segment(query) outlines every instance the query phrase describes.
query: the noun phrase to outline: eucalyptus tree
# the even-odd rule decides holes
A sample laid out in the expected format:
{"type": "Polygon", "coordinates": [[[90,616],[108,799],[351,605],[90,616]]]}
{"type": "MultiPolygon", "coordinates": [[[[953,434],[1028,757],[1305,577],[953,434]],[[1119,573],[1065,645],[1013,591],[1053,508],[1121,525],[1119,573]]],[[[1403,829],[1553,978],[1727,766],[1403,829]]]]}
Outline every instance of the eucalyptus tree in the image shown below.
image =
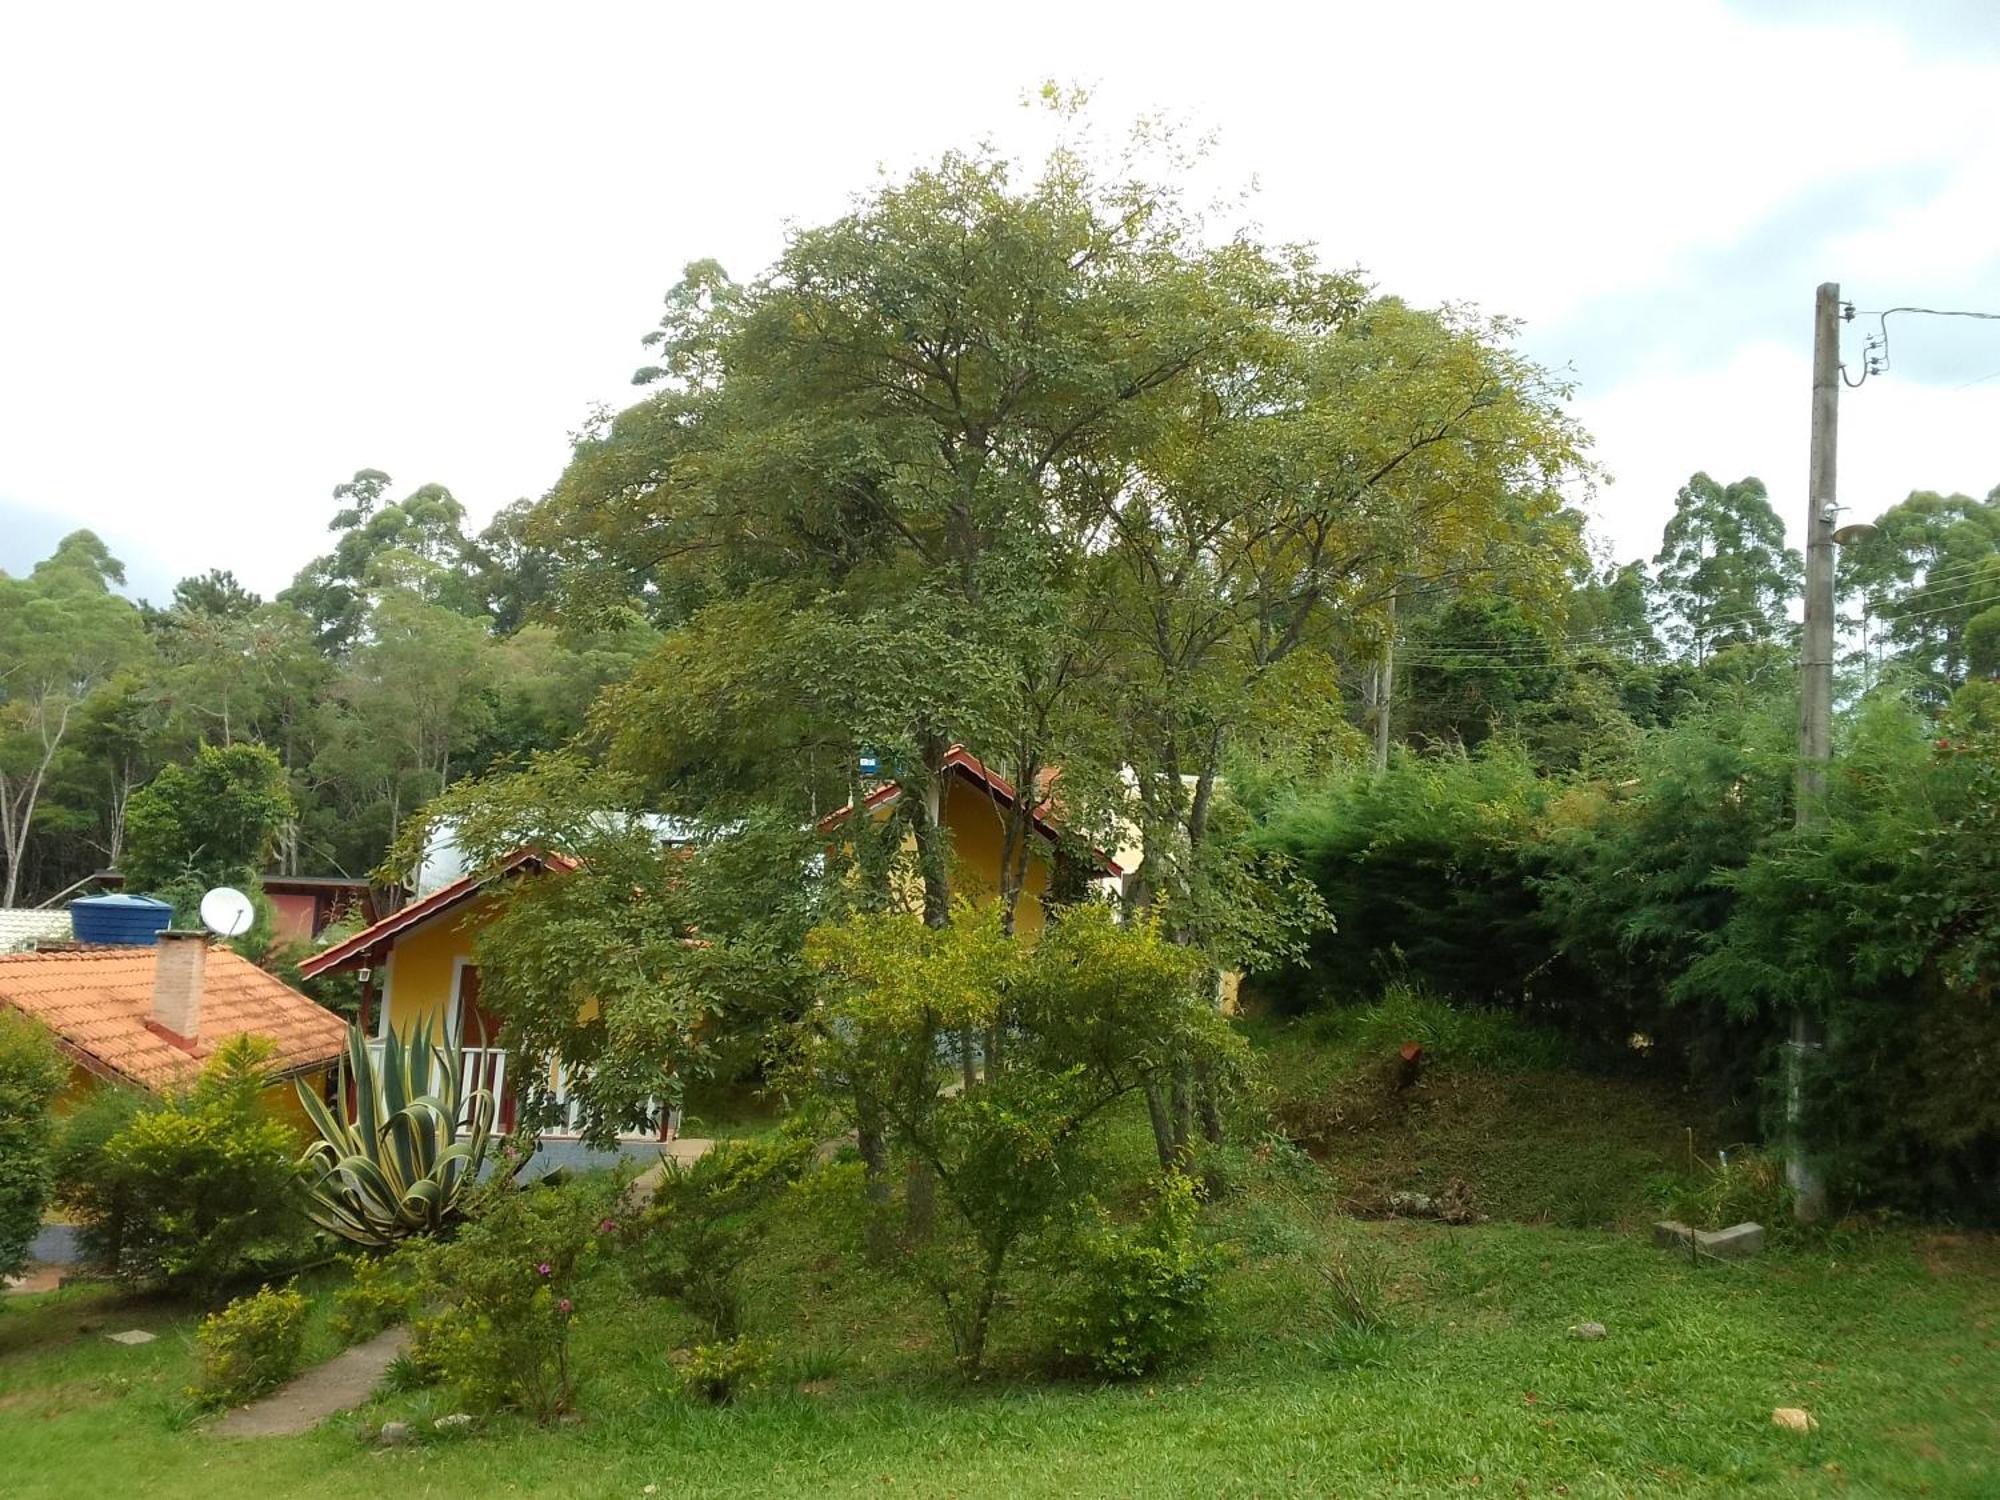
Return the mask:
{"type": "Polygon", "coordinates": [[[1974,663],[1974,645],[2000,629],[2000,614],[1984,625],[1976,624],[2000,606],[2000,487],[1981,498],[1916,491],[1877,518],[1874,532],[1842,548],[1838,559],[1840,591],[1863,602],[1862,624],[1871,641],[1879,640],[1914,673],[1932,707],[1939,706],[1971,671],[1991,674],[2000,663],[1989,656],[1974,663]]]}
{"type": "Polygon", "coordinates": [[[1798,553],[1785,545],[1784,526],[1771,505],[1763,482],[1751,476],[1725,486],[1699,471],[1677,493],[1675,511],[1663,531],[1661,548],[1654,559],[1657,592],[1666,613],[1666,633],[1675,646],[1699,666],[1721,647],[1781,638],[1788,630],[1787,609],[1802,587],[1802,564],[1798,553]]]}
{"type": "Polygon", "coordinates": [[[143,659],[147,645],[137,607],[111,590],[123,580],[123,568],[93,533],[80,530],[70,535],[23,580],[0,575],[0,848],[7,865],[0,906],[12,906],[23,889],[24,875],[38,829],[37,814],[42,795],[91,694],[123,668],[143,659]]]}

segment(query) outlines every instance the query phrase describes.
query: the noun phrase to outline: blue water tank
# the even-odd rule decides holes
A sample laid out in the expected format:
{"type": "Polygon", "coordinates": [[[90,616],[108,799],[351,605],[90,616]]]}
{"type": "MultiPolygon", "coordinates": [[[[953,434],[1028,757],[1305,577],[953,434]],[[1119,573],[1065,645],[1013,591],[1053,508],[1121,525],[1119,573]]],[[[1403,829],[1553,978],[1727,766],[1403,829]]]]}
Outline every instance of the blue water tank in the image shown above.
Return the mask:
{"type": "Polygon", "coordinates": [[[75,940],[81,943],[133,946],[154,945],[159,932],[170,925],[173,909],[169,903],[152,898],[121,893],[80,899],[69,906],[75,940]]]}

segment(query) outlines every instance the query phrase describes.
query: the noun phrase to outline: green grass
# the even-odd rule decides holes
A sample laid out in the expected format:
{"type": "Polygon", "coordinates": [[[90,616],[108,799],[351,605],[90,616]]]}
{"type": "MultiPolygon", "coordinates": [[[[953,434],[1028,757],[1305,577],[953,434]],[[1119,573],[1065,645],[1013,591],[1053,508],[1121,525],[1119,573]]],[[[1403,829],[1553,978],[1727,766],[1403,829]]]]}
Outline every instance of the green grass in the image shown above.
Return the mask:
{"type": "MultiPolygon", "coordinates": [[[[850,1172],[793,1203],[753,1271],[750,1332],[780,1342],[784,1377],[730,1410],[698,1407],[673,1393],[668,1354],[698,1336],[675,1308],[636,1296],[608,1265],[580,1298],[576,1353],[585,1381],[583,1422],[545,1431],[505,1417],[449,1437],[429,1425],[452,1407],[437,1391],[389,1395],[302,1438],[225,1443],[205,1436],[180,1394],[193,1375],[192,1314],[87,1288],[9,1300],[0,1308],[0,1491],[12,1500],[138,1492],[164,1500],[309,1497],[892,1495],[1022,1496],[1244,1494],[1894,1495],[1989,1496],[2000,1490],[2000,1243],[1990,1237],[1879,1230],[1782,1247],[1751,1263],[1699,1266],[1651,1248],[1639,1232],[1496,1221],[1471,1227],[1348,1218],[1330,1209],[1347,1186],[1283,1153],[1239,1154],[1207,1222],[1234,1251],[1220,1344],[1186,1366],[1133,1386],[1106,1386],[1047,1379],[1033,1310],[1014,1306],[999,1331],[994,1376],[972,1387],[953,1377],[935,1317],[920,1291],[865,1270],[855,1254],[850,1172]],[[1319,1271],[1337,1263],[1380,1319],[1373,1329],[1346,1324],[1319,1271]],[[392,1416],[416,1421],[421,1442],[378,1451],[366,1436],[392,1416]],[[1779,1405],[1806,1406],[1822,1425],[1804,1439],[1769,1425],[1779,1405]],[[157,1343],[128,1350],[101,1334],[134,1325],[161,1333],[157,1343]],[[1601,1343],[1566,1336],[1583,1319],[1608,1325],[1601,1343]]],[[[1402,1116],[1369,1132],[1378,1155],[1410,1163],[1466,1127],[1402,1116]]],[[[1539,1169],[1504,1191],[1527,1203],[1548,1189],[1539,1169]]],[[[1521,1079],[1546,1069],[1495,1067],[1491,1058],[1466,1076],[1521,1079]]],[[[1506,1122],[1508,1140],[1530,1139],[1547,1121],[1506,1122]]],[[[1280,1073],[1313,1066],[1279,1044],[1280,1073]]],[[[1620,1106],[1655,1124],[1658,1100],[1620,1106]]]]}
{"type": "Polygon", "coordinates": [[[1303,1234],[1310,1221],[1261,1222],[1272,1206],[1256,1196],[1231,1206],[1222,1226],[1257,1253],[1232,1277],[1227,1339],[1200,1362],[1130,1388],[1033,1380],[1016,1343],[1007,1374],[972,1389],[949,1377],[925,1308],[897,1285],[855,1280],[844,1255],[784,1247],[789,1271],[807,1270],[790,1306],[760,1300],[759,1324],[781,1331],[817,1394],[777,1387],[731,1410],[699,1409],[668,1393],[666,1352],[689,1333],[669,1309],[634,1301],[608,1277],[580,1327],[589,1420],[547,1432],[502,1418],[473,1435],[378,1453],[357,1434],[390,1415],[428,1419],[446,1409],[432,1393],[389,1398],[304,1438],[221,1444],[191,1426],[179,1393],[193,1373],[188,1317],[79,1290],[14,1301],[0,1317],[0,1438],[10,1497],[64,1497],[123,1491],[140,1474],[149,1497],[632,1495],[875,1493],[962,1495],[1433,1493],[1496,1486],[1576,1494],[1992,1494],[2000,1491],[1999,1249],[1988,1239],[1881,1233],[1836,1250],[1783,1252],[1740,1266],[1695,1268],[1627,1236],[1508,1225],[1461,1229],[1401,1223],[1339,1225],[1347,1254],[1372,1259],[1386,1291],[1386,1332],[1371,1338],[1329,1338],[1309,1269],[1273,1227],[1303,1234]],[[1769,1426],[1771,1407],[1806,1405],[1823,1426],[1803,1441],[1769,1426]],[[100,1335],[129,1325],[156,1329],[159,1342],[126,1350],[100,1335]],[[1610,1327],[1604,1342],[1574,1342],[1564,1330],[1586,1318],[1610,1327]]]}
{"type": "Polygon", "coordinates": [[[1394,1192],[1439,1193],[1454,1181],[1464,1184],[1476,1209],[1496,1219],[1577,1227],[1635,1227],[1657,1216],[1667,1179],[1688,1177],[1691,1148],[1703,1158],[1730,1139],[1718,1130],[1712,1106],[1684,1092],[1634,1079],[1597,1076],[1563,1066],[1560,1044],[1498,1012],[1457,1009],[1406,991],[1392,990],[1384,1004],[1293,1020],[1252,1022],[1278,1127],[1317,1157],[1353,1212],[1378,1214],[1394,1192]],[[1396,1052],[1405,1039],[1422,1043],[1426,1059],[1414,1087],[1397,1088],[1396,1052]]]}

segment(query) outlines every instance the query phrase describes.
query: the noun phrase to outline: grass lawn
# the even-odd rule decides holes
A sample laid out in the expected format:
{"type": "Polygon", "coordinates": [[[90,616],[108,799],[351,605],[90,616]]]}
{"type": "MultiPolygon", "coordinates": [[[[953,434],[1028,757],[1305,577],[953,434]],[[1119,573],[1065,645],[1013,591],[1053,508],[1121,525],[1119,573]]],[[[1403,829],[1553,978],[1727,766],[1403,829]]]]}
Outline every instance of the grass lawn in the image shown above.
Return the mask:
{"type": "MultiPolygon", "coordinates": [[[[1415,1112],[1399,1146],[1379,1120],[1355,1138],[1363,1165],[1443,1151],[1468,1171],[1507,1166],[1473,1186],[1494,1221],[1468,1227],[1328,1215],[1326,1204],[1353,1196],[1335,1150],[1329,1189],[1297,1165],[1241,1166],[1207,1218],[1235,1255],[1218,1346],[1155,1380],[1122,1387],[1053,1380],[1040,1373],[1035,1316],[1015,1308],[999,1331],[995,1375],[975,1387],[959,1382],[924,1294],[862,1268],[833,1193],[787,1212],[753,1272],[752,1332],[780,1341],[784,1376],[731,1409],[700,1408],[673,1392],[669,1353],[697,1336],[677,1309],[639,1296],[607,1265],[580,1300],[576,1350],[585,1381],[583,1422],[549,1430],[495,1417],[462,1434],[437,1434],[430,1419],[453,1409],[439,1392],[388,1395],[301,1438],[221,1442],[203,1434],[179,1394],[192,1376],[191,1314],[89,1288],[8,1300],[0,1309],[0,1495],[15,1500],[125,1493],[172,1498],[845,1495],[1004,1496],[1251,1494],[2000,1495],[2000,1241],[1984,1236],[1879,1229],[1779,1247],[1750,1263],[1694,1267],[1627,1228],[1565,1228],[1544,1173],[1516,1164],[1547,1123],[1512,1115],[1513,1150],[1461,1138],[1505,1134],[1492,1102],[1535,1071],[1466,1069],[1415,1112]],[[1363,1332],[1338,1321],[1318,1267],[1340,1264],[1382,1309],[1382,1328],[1363,1332]],[[420,1442],[377,1450],[365,1438],[391,1416],[415,1420],[420,1442]],[[1821,1428],[1804,1438],[1771,1426],[1773,1406],[1810,1408],[1821,1428]],[[125,1349],[101,1336],[127,1326],[155,1329],[157,1343],[125,1349]],[[1609,1337],[1584,1343],[1566,1332],[1583,1319],[1605,1323],[1609,1337]]],[[[1645,1139],[1672,1155],[1673,1109],[1647,1098],[1601,1132],[1622,1174],[1653,1170],[1645,1139]]],[[[1581,1147],[1545,1155],[1561,1173],[1581,1147]]]]}

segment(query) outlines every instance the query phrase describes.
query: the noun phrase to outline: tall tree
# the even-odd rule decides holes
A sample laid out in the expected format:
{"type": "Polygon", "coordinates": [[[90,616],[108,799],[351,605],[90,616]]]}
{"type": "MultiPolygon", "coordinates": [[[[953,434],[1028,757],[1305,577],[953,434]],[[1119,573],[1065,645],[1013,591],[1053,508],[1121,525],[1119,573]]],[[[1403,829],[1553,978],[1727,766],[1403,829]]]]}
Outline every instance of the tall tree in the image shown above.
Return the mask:
{"type": "Polygon", "coordinates": [[[464,508],[443,485],[425,484],[398,501],[385,501],[391,478],[380,470],[364,469],[332,492],[341,505],[328,526],[337,535],[333,550],[308,564],[279,598],[314,620],[322,647],[330,656],[342,657],[359,643],[371,608],[386,587],[413,590],[430,602],[466,615],[484,616],[480,551],[464,534],[464,508]]]}
{"type": "Polygon", "coordinates": [[[26,580],[0,576],[0,847],[7,865],[0,905],[12,906],[20,895],[43,789],[88,696],[122,666],[138,659],[146,648],[139,613],[129,601],[112,592],[112,584],[123,583],[123,568],[93,533],[81,530],[63,539],[52,556],[38,564],[26,580]]]}
{"type": "Polygon", "coordinates": [[[1770,504],[1764,484],[1752,476],[1725,486],[1699,471],[1680,489],[1655,562],[1658,593],[1666,612],[1666,635],[1699,665],[1721,646],[1779,638],[1788,631],[1786,610],[1803,585],[1800,554],[1785,545],[1783,525],[1770,504]]]}
{"type": "Polygon", "coordinates": [[[1882,643],[1915,674],[1930,705],[1939,707],[1973,668],[1971,645],[2000,624],[1973,629],[1975,622],[2000,604],[2000,487],[1983,498],[1915,491],[1877,519],[1875,532],[1841,549],[1838,561],[1841,593],[1860,596],[1868,643],[1882,643]]]}

